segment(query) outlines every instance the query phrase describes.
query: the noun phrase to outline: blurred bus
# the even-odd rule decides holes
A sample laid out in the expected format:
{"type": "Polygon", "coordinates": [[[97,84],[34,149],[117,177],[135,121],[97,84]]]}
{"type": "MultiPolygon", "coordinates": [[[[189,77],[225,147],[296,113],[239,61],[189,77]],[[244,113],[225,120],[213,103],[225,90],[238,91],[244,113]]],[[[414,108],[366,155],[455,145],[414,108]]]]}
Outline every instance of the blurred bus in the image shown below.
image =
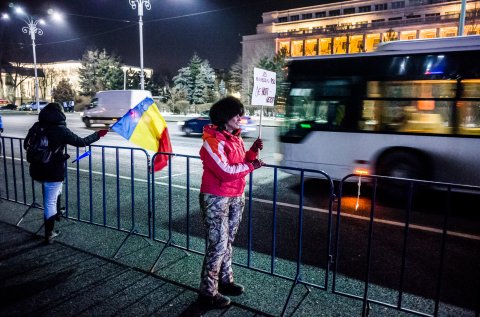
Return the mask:
{"type": "Polygon", "coordinates": [[[449,182],[471,185],[480,185],[480,35],[451,38],[388,42],[380,45],[376,52],[360,54],[307,57],[291,60],[288,71],[289,93],[286,106],[285,121],[280,137],[282,165],[322,170],[335,179],[341,179],[350,173],[384,175],[388,176],[449,182]]]}

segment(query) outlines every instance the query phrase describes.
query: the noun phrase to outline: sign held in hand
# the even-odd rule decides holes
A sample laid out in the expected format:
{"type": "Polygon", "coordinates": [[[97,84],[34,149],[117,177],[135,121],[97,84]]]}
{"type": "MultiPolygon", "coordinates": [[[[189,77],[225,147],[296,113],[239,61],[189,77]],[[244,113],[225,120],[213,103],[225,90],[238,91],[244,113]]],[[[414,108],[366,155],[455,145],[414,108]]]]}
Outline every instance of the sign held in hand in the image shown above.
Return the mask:
{"type": "Polygon", "coordinates": [[[254,85],[252,93],[252,100],[251,104],[254,105],[269,106],[273,107],[274,105],[276,90],[276,73],[274,72],[258,68],[254,68],[254,85]]]}

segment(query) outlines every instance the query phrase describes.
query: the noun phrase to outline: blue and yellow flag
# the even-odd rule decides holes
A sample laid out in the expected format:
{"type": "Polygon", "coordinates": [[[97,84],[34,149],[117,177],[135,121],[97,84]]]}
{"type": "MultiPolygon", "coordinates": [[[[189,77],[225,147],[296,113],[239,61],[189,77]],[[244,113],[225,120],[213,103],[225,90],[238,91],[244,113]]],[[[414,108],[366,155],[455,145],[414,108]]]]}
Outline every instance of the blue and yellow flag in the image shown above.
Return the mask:
{"type": "MultiPolygon", "coordinates": [[[[172,149],[168,132],[167,125],[163,117],[160,113],[156,104],[151,98],[147,97],[137,105],[131,109],[118,121],[110,128],[131,142],[145,149],[157,152],[162,152],[171,153],[172,149]]],[[[162,155],[160,154],[155,157],[154,164],[154,171],[159,171],[167,165],[168,161],[168,155],[162,155]]]]}

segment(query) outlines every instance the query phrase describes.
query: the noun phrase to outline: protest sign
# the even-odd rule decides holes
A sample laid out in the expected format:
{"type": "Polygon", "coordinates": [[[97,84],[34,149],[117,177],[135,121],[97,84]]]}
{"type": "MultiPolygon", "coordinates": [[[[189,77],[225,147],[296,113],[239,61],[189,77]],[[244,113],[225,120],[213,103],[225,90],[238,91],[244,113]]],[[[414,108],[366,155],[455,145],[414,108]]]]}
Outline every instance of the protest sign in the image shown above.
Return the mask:
{"type": "Polygon", "coordinates": [[[251,104],[254,105],[269,106],[273,107],[274,105],[276,90],[276,74],[277,73],[258,68],[254,68],[254,84],[252,94],[252,100],[251,104]]]}

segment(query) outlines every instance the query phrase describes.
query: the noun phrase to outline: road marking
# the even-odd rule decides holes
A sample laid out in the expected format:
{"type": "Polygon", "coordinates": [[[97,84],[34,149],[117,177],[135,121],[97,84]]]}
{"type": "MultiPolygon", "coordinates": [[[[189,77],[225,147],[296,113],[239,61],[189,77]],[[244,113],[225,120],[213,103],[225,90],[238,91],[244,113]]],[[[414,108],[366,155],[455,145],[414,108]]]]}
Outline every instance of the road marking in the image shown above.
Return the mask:
{"type": "MultiPolygon", "coordinates": [[[[172,177],[183,176],[181,175],[186,175],[186,173],[179,173],[177,174],[172,174],[172,177]]],[[[163,176],[160,176],[154,178],[156,179],[162,179],[170,177],[167,175],[163,176]]]]}
{"type": "MultiPolygon", "coordinates": [[[[447,230],[447,234],[453,236],[475,240],[480,242],[480,236],[476,235],[461,233],[462,232],[451,231],[447,230]]],[[[444,232],[440,229],[425,226],[417,225],[410,224],[408,228],[413,229],[435,233],[441,234],[444,232]]],[[[373,221],[377,223],[381,223],[394,226],[401,227],[405,227],[405,223],[394,221],[387,220],[383,219],[374,219],[373,221]]],[[[362,216],[344,213],[342,213],[341,216],[366,221],[370,221],[369,217],[362,216]]],[[[303,209],[319,212],[327,214],[330,212],[328,210],[319,208],[304,206],[303,209]]],[[[277,205],[298,209],[300,206],[288,203],[277,202],[277,205]]],[[[260,199],[253,199],[256,201],[263,203],[272,203],[272,201],[260,199]]],[[[332,211],[333,216],[337,214],[336,211],[332,211]]]]}

